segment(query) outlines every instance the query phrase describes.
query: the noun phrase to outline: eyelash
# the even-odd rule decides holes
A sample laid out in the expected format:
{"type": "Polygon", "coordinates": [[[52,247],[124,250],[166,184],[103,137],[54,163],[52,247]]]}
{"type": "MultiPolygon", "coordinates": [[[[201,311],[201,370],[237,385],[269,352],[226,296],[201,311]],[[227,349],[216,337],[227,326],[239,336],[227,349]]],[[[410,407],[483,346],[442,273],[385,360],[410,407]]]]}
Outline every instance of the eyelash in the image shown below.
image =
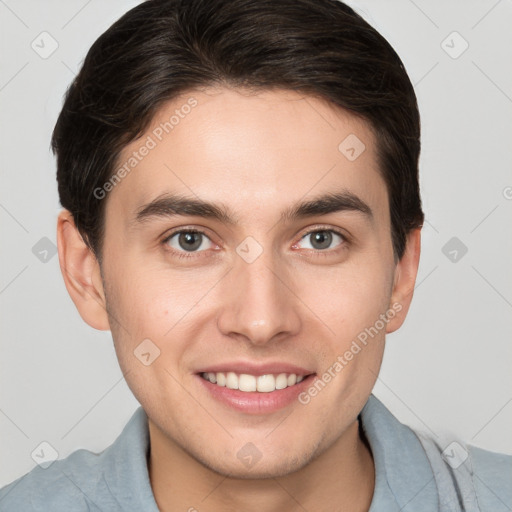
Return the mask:
{"type": "Polygon", "coordinates": [[[337,254],[341,251],[344,250],[349,242],[348,236],[335,229],[331,228],[327,226],[318,226],[313,229],[301,235],[299,241],[308,236],[314,233],[323,231],[333,233],[337,235],[341,238],[342,242],[337,248],[333,249],[320,250],[310,249],[305,249],[309,252],[310,251],[314,252],[315,256],[320,258],[332,256],[333,254],[337,254]]]}
{"type": "Polygon", "coordinates": [[[207,234],[200,230],[193,228],[188,229],[180,229],[175,231],[170,234],[162,241],[162,245],[170,252],[176,257],[180,259],[184,258],[187,259],[198,257],[198,254],[201,254],[202,251],[198,252],[194,251],[189,252],[185,251],[177,251],[171,248],[167,248],[167,244],[171,238],[177,234],[188,233],[195,233],[200,234],[208,238],[209,238],[207,234]]]}
{"type": "MultiPolygon", "coordinates": [[[[307,249],[309,251],[313,251],[320,257],[325,257],[342,250],[349,241],[347,236],[343,234],[339,231],[328,227],[319,226],[301,235],[299,241],[311,234],[324,231],[333,233],[339,236],[342,240],[341,246],[336,249],[319,250],[307,249]]],[[[167,244],[171,238],[178,234],[187,233],[195,233],[200,234],[209,239],[208,235],[203,231],[193,228],[188,229],[180,229],[173,232],[162,240],[162,245],[168,247],[167,244]]],[[[184,258],[187,259],[201,257],[200,254],[207,251],[175,251],[177,250],[167,248],[174,256],[180,259],[184,258]]]]}

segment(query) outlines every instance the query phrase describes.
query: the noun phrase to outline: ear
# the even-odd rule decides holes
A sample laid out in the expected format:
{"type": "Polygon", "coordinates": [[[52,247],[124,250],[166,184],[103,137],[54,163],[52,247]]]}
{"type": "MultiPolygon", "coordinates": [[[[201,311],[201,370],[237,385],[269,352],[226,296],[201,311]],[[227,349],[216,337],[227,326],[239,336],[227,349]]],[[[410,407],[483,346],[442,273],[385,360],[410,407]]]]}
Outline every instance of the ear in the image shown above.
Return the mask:
{"type": "Polygon", "coordinates": [[[406,240],[406,247],[403,256],[396,266],[392,293],[390,301],[390,310],[395,311],[396,315],[387,322],[386,333],[390,333],[396,331],[404,322],[411,303],[414,291],[420,255],[421,239],[421,228],[410,230],[406,240]]]}
{"type": "Polygon", "coordinates": [[[87,324],[99,330],[110,330],[106,308],[105,295],[98,261],[94,254],[85,243],[76,227],[71,212],[64,210],[58,215],[57,228],[57,241],[59,261],[66,288],[80,315],[87,324]]]}

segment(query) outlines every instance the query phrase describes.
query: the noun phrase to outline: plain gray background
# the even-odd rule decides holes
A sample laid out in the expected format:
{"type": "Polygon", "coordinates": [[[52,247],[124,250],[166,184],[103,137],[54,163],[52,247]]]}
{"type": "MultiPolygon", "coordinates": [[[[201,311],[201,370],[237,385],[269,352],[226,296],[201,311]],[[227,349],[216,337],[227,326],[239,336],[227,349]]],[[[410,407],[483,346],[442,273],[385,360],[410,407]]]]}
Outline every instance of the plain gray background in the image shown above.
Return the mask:
{"type": "MultiPolygon", "coordinates": [[[[440,439],[459,438],[487,449],[512,453],[512,335],[511,309],[512,305],[512,172],[512,3],[508,0],[495,1],[364,0],[349,3],[388,39],[401,57],[416,88],[422,119],[421,186],[427,221],[423,231],[423,250],[416,292],[408,320],[399,332],[388,337],[384,365],[374,392],[401,421],[440,439]]],[[[63,457],[80,447],[98,451],[111,444],[138,405],[121,376],[109,332],[94,331],[81,320],[64,287],[56,256],[52,252],[59,206],[55,177],[55,162],[49,150],[50,136],[66,90],[92,42],[137,1],[101,0],[0,0],[1,65],[0,69],[1,151],[0,223],[1,227],[0,304],[1,325],[0,408],[0,486],[29,471],[36,464],[30,455],[46,441],[63,457]]]]}

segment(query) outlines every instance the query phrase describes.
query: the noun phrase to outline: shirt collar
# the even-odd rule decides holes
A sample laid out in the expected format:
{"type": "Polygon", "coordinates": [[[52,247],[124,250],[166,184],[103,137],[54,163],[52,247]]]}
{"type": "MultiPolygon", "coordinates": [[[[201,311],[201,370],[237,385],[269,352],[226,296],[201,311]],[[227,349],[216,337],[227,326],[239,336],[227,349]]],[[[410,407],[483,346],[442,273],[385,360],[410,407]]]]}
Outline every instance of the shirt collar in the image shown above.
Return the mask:
{"type": "Polygon", "coordinates": [[[121,510],[143,510],[149,512],[159,512],[152,490],[149,478],[147,459],[149,447],[149,437],[148,420],[145,412],[140,406],[135,412],[117,439],[105,452],[105,458],[104,479],[111,493],[120,506],[121,510]],[[122,494],[115,492],[123,488],[129,491],[122,494]]]}
{"type": "Polygon", "coordinates": [[[408,427],[399,422],[383,404],[372,394],[365,405],[360,415],[361,426],[371,448],[375,467],[375,485],[374,494],[369,512],[430,512],[438,510],[438,492],[430,464],[423,448],[415,433],[408,427]]]}

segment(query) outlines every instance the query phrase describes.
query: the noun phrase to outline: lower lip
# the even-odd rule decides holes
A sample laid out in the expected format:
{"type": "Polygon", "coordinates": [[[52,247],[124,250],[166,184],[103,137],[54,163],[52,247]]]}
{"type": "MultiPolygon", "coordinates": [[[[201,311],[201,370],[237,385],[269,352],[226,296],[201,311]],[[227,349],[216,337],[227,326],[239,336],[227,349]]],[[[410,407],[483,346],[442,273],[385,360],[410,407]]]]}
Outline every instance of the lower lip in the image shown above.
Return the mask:
{"type": "Polygon", "coordinates": [[[270,392],[245,392],[216,385],[205,379],[198,374],[197,377],[208,392],[217,400],[235,410],[249,414],[268,414],[279,410],[298,400],[298,395],[306,389],[311,383],[315,376],[313,374],[306,377],[299,383],[281,390],[277,390],[270,392]]]}

